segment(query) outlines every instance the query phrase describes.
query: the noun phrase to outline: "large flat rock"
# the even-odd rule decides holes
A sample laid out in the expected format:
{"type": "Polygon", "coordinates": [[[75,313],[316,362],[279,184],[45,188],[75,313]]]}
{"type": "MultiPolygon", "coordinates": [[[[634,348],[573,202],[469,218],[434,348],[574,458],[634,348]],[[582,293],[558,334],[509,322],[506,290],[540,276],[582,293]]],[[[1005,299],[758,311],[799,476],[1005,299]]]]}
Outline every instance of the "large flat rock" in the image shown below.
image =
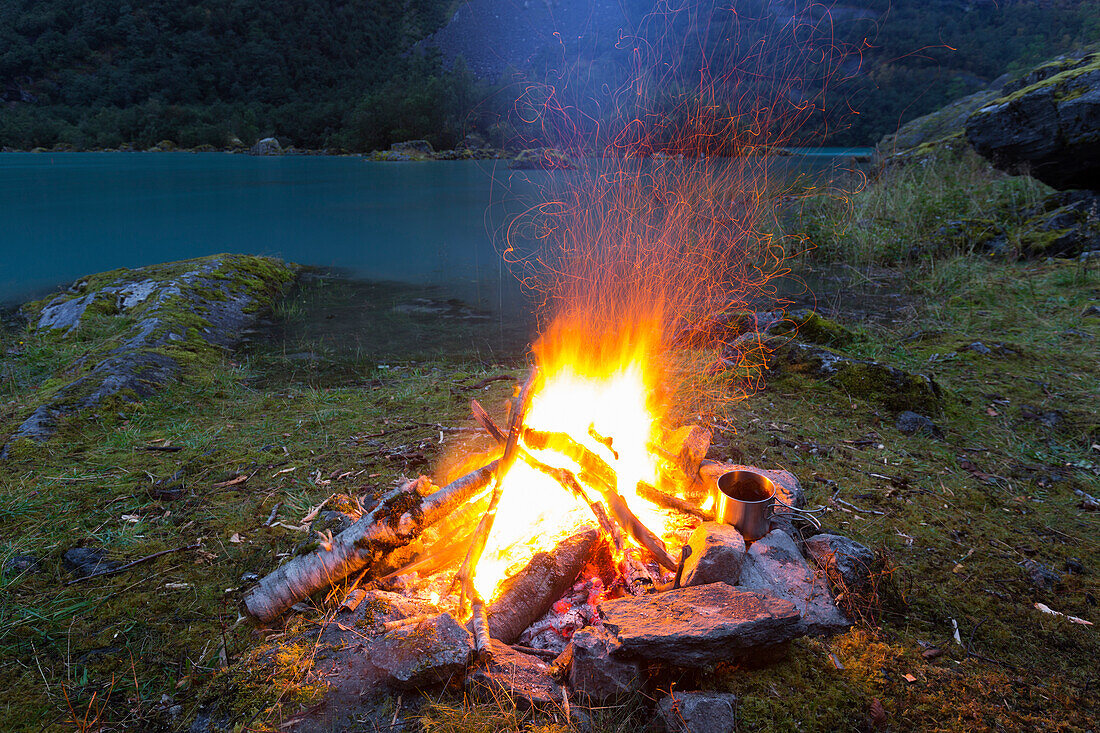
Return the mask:
{"type": "Polygon", "coordinates": [[[771,594],[736,589],[724,583],[682,588],[654,595],[615,599],[599,604],[606,626],[621,645],[619,653],[683,667],[699,667],[746,657],[752,652],[776,649],[804,633],[799,612],[794,603],[771,594]]]}

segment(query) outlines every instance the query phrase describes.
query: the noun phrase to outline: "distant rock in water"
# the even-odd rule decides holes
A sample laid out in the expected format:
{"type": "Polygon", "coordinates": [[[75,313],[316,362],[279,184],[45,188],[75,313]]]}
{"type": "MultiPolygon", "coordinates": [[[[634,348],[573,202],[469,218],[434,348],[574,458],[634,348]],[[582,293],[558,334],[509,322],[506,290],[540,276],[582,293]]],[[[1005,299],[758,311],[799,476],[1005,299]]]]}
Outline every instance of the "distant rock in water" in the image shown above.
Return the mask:
{"type": "Polygon", "coordinates": [[[1077,59],[1061,59],[1035,69],[1015,85],[1005,86],[1006,95],[982,107],[969,117],[966,124],[966,137],[976,150],[1000,169],[1014,173],[1026,172],[1053,187],[1060,189],[1100,189],[1100,52],[1077,59]]]}
{"type": "Polygon", "coordinates": [[[411,154],[416,153],[427,155],[432,155],[435,151],[431,144],[427,140],[419,139],[395,143],[391,144],[390,150],[399,153],[411,154]]]}
{"type": "Polygon", "coordinates": [[[535,148],[521,151],[511,163],[509,167],[513,169],[528,170],[574,169],[577,165],[563,152],[554,148],[535,148]]]}
{"type": "Polygon", "coordinates": [[[268,137],[260,140],[249,149],[249,153],[253,155],[281,155],[284,151],[278,139],[274,137],[268,137]]]}
{"type": "Polygon", "coordinates": [[[85,346],[88,353],[62,372],[68,382],[54,391],[21,424],[0,451],[0,458],[10,456],[13,446],[50,439],[62,418],[120,401],[133,402],[147,397],[183,374],[206,368],[239,341],[243,332],[255,323],[259,313],[269,309],[295,277],[295,268],[275,259],[241,255],[219,255],[210,257],[94,275],[73,285],[67,292],[23,307],[30,327],[85,346]]]}

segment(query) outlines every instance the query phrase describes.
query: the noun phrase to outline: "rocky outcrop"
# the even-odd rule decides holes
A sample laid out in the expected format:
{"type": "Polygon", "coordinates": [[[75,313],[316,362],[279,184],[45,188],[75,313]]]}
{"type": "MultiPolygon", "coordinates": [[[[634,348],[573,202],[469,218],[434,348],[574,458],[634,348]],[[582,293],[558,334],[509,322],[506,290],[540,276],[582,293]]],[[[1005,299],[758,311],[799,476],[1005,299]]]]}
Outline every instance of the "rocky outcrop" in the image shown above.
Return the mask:
{"type": "Polygon", "coordinates": [[[284,151],[278,139],[274,137],[268,137],[260,140],[253,145],[249,150],[249,154],[262,156],[275,155],[281,155],[284,151]]]}
{"type": "Polygon", "coordinates": [[[876,159],[888,165],[911,162],[947,150],[966,147],[964,131],[967,120],[974,112],[1002,96],[1007,77],[1002,77],[994,82],[987,88],[956,100],[936,111],[909,121],[900,127],[897,132],[884,137],[876,144],[876,159]]]}
{"type": "Polygon", "coordinates": [[[15,443],[48,440],[63,417],[106,405],[109,401],[136,402],[153,394],[168,383],[215,360],[240,340],[242,332],[254,324],[259,314],[269,308],[294,278],[295,270],[278,260],[241,255],[218,255],[212,257],[100,274],[77,283],[67,292],[23,308],[32,328],[54,338],[86,346],[88,352],[62,372],[65,381],[42,395],[42,402],[11,435],[0,454],[6,458],[15,443]]]}
{"type": "MultiPolygon", "coordinates": [[[[1021,257],[1077,257],[1083,253],[1100,250],[1100,194],[1081,190],[1057,192],[1047,197],[1032,211],[1030,216],[1024,223],[1019,238],[1021,257]]],[[[1096,131],[1100,137],[1100,126],[1096,131]]]]}
{"type": "Polygon", "coordinates": [[[400,142],[391,144],[390,150],[397,153],[412,154],[420,154],[429,156],[435,152],[433,146],[426,140],[419,139],[400,142]]]}
{"type": "Polygon", "coordinates": [[[1091,54],[1080,59],[1062,59],[1040,67],[1021,80],[1025,85],[1019,88],[1006,87],[1007,94],[981,107],[967,119],[966,138],[975,149],[1000,169],[1014,173],[1025,172],[1058,189],[1100,189],[1100,54],[1091,54]]]}

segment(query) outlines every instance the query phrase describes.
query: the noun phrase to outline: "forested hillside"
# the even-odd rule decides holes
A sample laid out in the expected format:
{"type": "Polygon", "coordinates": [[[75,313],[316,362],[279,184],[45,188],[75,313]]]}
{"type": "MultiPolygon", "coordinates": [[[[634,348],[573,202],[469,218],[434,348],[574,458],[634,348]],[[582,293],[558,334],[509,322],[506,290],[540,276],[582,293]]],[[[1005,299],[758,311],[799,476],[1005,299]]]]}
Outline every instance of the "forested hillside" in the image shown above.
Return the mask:
{"type": "MultiPolygon", "coordinates": [[[[1100,39],[1100,0],[1033,2],[866,0],[850,5],[765,0],[703,1],[676,4],[680,18],[656,2],[586,3],[579,0],[268,0],[138,0],[130,4],[100,0],[0,0],[0,147],[70,146],[76,149],[150,147],[165,139],[180,147],[223,146],[272,134],[297,147],[369,150],[397,140],[424,137],[439,147],[450,147],[475,130],[500,146],[520,132],[526,138],[539,135],[512,108],[526,78],[540,78],[548,68],[579,98],[595,89],[615,94],[632,72],[627,44],[606,29],[619,27],[643,40],[637,46],[683,52],[678,58],[661,57],[679,72],[661,76],[662,92],[675,97],[705,55],[715,65],[735,65],[749,53],[755,88],[749,99],[788,98],[808,110],[795,143],[868,145],[903,122],[981,87],[1000,75],[1100,39]]],[[[606,130],[633,111],[597,100],[593,108],[606,130]]]]}
{"type": "Polygon", "coordinates": [[[439,27],[453,8],[449,0],[266,0],[136,0],[132,4],[110,0],[0,0],[0,92],[9,102],[0,109],[0,145],[27,147],[65,142],[78,148],[114,147],[127,142],[144,148],[165,139],[186,147],[207,144],[222,148],[233,135],[248,143],[259,135],[276,133],[295,145],[314,147],[333,145],[360,148],[380,144],[390,135],[427,135],[438,139],[454,132],[469,102],[460,91],[473,80],[460,73],[441,74],[439,64],[430,57],[406,55],[413,43],[439,27]]]}

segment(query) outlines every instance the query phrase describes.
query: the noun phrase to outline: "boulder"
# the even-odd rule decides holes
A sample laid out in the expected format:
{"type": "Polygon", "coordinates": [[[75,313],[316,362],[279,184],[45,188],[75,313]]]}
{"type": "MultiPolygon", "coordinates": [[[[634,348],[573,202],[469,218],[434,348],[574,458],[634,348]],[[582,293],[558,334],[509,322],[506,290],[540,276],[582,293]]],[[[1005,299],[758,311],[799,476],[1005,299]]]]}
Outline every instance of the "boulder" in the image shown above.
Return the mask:
{"type": "Polygon", "coordinates": [[[63,565],[77,577],[82,577],[101,572],[106,572],[118,568],[120,564],[107,559],[106,551],[96,548],[86,548],[80,547],[67,550],[62,557],[63,565]]]}
{"type": "Polygon", "coordinates": [[[935,424],[931,418],[912,411],[907,410],[900,413],[896,421],[896,426],[899,431],[906,435],[910,435],[921,434],[939,438],[943,437],[942,430],[935,424]]]}
{"type": "Polygon", "coordinates": [[[279,141],[274,137],[268,137],[262,139],[257,142],[249,149],[249,153],[253,155],[267,156],[272,155],[282,155],[283,149],[279,141]]]}
{"type": "Polygon", "coordinates": [[[691,552],[684,565],[681,581],[682,586],[706,585],[712,583],[723,582],[732,585],[737,585],[745,555],[745,542],[743,536],[731,525],[714,522],[705,522],[695,529],[688,542],[691,552]]]}
{"type": "Polygon", "coordinates": [[[831,534],[819,534],[806,539],[804,544],[807,554],[819,568],[837,572],[848,587],[861,587],[868,582],[875,558],[873,552],[862,544],[843,536],[831,534]]]}
{"type": "Polygon", "coordinates": [[[480,693],[491,699],[511,698],[527,709],[563,703],[562,687],[550,677],[550,666],[542,659],[520,652],[497,640],[491,640],[493,660],[469,673],[466,678],[466,686],[476,693],[480,693]]]}
{"type": "Polygon", "coordinates": [[[1100,189],[1100,52],[1077,59],[1062,59],[1039,68],[1023,80],[1029,83],[981,107],[967,119],[966,137],[975,149],[1000,169],[1013,173],[1025,172],[1057,189],[1100,189]]]}
{"type": "Polygon", "coordinates": [[[746,658],[772,657],[786,650],[788,642],[804,633],[796,605],[773,594],[739,590],[724,583],[682,588],[654,595],[618,598],[600,603],[600,610],[606,627],[622,645],[614,654],[637,657],[682,667],[701,667],[746,658]]]}
{"type": "Polygon", "coordinates": [[[579,630],[573,635],[569,649],[563,655],[572,659],[569,671],[569,683],[575,694],[585,701],[595,704],[629,697],[640,690],[642,681],[641,667],[637,661],[614,656],[623,646],[604,626],[589,626],[579,630]]]}
{"type": "Polygon", "coordinates": [[[736,728],[736,711],[738,699],[735,694],[715,692],[675,692],[660,701],[657,708],[659,719],[665,730],[671,733],[733,733],[736,728]]]}
{"type": "Polygon", "coordinates": [[[829,634],[848,629],[851,625],[834,603],[824,575],[817,576],[799,551],[793,539],[781,529],[773,529],[768,535],[752,544],[748,551],[738,587],[743,589],[769,592],[792,603],[800,613],[805,632],[816,635],[829,634]]]}

